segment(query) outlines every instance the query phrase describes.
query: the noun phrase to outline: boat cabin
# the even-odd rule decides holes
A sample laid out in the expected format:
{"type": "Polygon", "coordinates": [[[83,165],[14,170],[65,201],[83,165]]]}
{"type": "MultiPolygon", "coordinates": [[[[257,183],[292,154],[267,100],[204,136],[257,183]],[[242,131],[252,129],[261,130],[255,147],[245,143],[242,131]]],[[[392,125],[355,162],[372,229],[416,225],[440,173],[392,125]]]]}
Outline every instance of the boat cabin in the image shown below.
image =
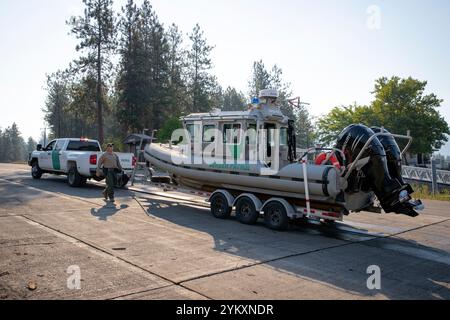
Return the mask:
{"type": "Polygon", "coordinates": [[[189,137],[191,144],[192,154],[198,155],[202,154],[202,158],[212,158],[216,163],[238,164],[261,163],[270,168],[276,161],[278,168],[293,162],[296,157],[295,138],[293,122],[283,115],[277,102],[278,94],[275,90],[262,90],[259,99],[255,99],[246,111],[223,111],[216,109],[208,113],[191,114],[183,118],[183,126],[189,137]]]}

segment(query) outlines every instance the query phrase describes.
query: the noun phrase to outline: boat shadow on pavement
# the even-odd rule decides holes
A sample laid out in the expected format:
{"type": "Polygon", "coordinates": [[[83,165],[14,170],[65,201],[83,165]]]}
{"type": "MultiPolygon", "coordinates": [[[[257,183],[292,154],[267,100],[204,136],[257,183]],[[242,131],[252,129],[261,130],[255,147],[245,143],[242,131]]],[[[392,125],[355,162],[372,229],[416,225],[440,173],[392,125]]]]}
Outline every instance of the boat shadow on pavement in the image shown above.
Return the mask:
{"type": "MultiPolygon", "coordinates": [[[[302,278],[323,284],[333,289],[322,298],[327,299],[336,295],[336,299],[348,298],[369,299],[450,299],[450,252],[424,245],[412,240],[406,240],[394,235],[388,236],[369,232],[363,228],[337,223],[332,225],[306,222],[290,226],[288,231],[282,232],[266,229],[261,218],[254,226],[240,224],[233,216],[225,221],[213,218],[208,209],[172,201],[156,200],[145,196],[140,199],[149,216],[158,217],[176,225],[212,235],[214,242],[214,250],[240,256],[245,259],[254,260],[256,265],[263,265],[283,273],[288,277],[295,277],[298,285],[302,285],[302,278]],[[381,290],[370,290],[367,285],[370,274],[367,270],[370,265],[379,266],[381,271],[381,290]],[[346,292],[343,296],[332,291],[346,292]]],[[[243,272],[243,278],[236,284],[249,285],[255,281],[264,281],[264,279],[246,278],[247,274],[243,272]]],[[[317,295],[311,297],[316,299],[317,295]]]]}

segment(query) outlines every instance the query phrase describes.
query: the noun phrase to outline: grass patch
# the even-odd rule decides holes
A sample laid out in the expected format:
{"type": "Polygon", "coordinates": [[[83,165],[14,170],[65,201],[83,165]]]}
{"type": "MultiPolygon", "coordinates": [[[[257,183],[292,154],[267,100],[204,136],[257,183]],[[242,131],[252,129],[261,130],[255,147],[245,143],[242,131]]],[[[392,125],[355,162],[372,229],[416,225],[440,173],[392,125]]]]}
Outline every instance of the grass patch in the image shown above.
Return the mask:
{"type": "Polygon", "coordinates": [[[435,200],[446,201],[450,201],[450,191],[447,189],[442,190],[433,195],[428,185],[417,184],[413,184],[411,185],[415,192],[414,192],[413,196],[414,198],[425,199],[435,200]]]}

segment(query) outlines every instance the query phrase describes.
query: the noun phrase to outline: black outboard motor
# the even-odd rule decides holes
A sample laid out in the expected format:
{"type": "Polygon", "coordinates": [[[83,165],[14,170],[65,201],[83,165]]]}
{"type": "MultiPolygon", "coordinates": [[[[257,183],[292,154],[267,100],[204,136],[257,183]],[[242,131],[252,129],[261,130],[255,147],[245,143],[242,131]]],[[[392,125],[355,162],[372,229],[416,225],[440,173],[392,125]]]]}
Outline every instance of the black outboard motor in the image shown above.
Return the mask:
{"type": "MultiPolygon", "coordinates": [[[[391,177],[398,180],[402,185],[406,184],[403,179],[402,174],[402,169],[401,164],[402,162],[400,149],[394,137],[390,136],[382,136],[377,137],[383,146],[386,152],[388,170],[391,177]]],[[[374,133],[380,133],[382,129],[378,127],[370,127],[374,133]]],[[[390,132],[383,128],[383,133],[390,133],[390,132]]]]}
{"type": "MultiPolygon", "coordinates": [[[[353,193],[359,192],[359,190],[366,191],[373,191],[377,197],[384,211],[388,213],[393,212],[414,217],[419,214],[413,208],[422,203],[410,201],[410,195],[414,192],[409,184],[405,184],[401,178],[401,165],[398,172],[400,163],[396,162],[396,166],[392,166],[392,177],[388,165],[388,157],[385,149],[378,138],[374,138],[364,150],[363,149],[368,140],[375,134],[373,130],[361,124],[349,126],[342,131],[337,140],[336,148],[344,152],[346,159],[346,171],[356,159],[359,153],[362,151],[362,155],[358,161],[359,170],[353,170],[348,179],[348,187],[346,192],[353,193]]],[[[395,147],[389,148],[389,159],[401,156],[399,151],[397,156],[395,147]]],[[[390,146],[392,141],[384,139],[386,146],[390,146]]]]}

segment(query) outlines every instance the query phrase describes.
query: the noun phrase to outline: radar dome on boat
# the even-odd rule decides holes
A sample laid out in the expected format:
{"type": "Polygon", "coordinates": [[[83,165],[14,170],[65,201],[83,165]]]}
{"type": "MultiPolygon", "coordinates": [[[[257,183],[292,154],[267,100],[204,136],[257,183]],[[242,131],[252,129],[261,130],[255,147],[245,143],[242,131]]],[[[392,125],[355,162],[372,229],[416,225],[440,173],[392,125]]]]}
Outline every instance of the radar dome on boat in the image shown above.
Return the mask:
{"type": "Polygon", "coordinates": [[[275,89],[264,89],[259,92],[259,98],[272,98],[277,99],[279,96],[279,94],[277,90],[275,89]]]}

